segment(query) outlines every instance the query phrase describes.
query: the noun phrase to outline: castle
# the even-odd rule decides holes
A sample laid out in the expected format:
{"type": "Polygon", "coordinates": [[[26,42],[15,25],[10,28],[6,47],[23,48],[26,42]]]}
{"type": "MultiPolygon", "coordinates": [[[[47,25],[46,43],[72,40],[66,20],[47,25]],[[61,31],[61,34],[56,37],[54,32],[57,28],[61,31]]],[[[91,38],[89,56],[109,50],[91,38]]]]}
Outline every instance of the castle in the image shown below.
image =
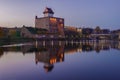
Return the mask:
{"type": "Polygon", "coordinates": [[[55,17],[53,16],[54,14],[53,10],[50,8],[46,7],[43,13],[44,15],[44,17],[37,18],[39,17],[37,15],[35,18],[35,28],[40,28],[49,30],[48,31],[48,33],[53,35],[53,37],[59,37],[57,36],[62,37],[64,37],[64,19],[62,18],[55,17]]]}

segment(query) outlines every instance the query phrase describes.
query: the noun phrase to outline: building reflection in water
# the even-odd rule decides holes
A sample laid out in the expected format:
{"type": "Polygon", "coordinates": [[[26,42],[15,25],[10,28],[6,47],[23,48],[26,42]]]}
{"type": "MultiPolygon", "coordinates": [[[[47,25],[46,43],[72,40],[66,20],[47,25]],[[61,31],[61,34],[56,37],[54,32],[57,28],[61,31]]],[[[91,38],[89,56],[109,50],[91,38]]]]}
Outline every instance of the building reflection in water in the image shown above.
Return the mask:
{"type": "MultiPolygon", "coordinates": [[[[36,52],[35,53],[35,60],[37,65],[39,61],[40,62],[44,63],[44,68],[46,72],[48,72],[52,71],[53,67],[54,69],[54,64],[58,62],[63,62],[64,60],[64,44],[57,45],[59,44],[56,44],[60,42],[54,42],[53,44],[53,41],[51,45],[49,44],[47,43],[49,43],[51,42],[46,43],[48,44],[44,46],[37,46],[38,51],[36,52]]],[[[40,45],[39,41],[37,45],[40,45]]]]}
{"type": "Polygon", "coordinates": [[[44,42],[46,41],[41,41],[39,42],[38,41],[31,43],[31,45],[14,46],[12,46],[0,47],[0,58],[5,54],[3,53],[10,52],[21,52],[24,54],[22,55],[31,54],[35,54],[35,61],[36,65],[40,63],[43,63],[44,64],[43,68],[44,68],[46,72],[49,72],[53,70],[54,66],[55,63],[64,62],[64,54],[82,53],[86,52],[95,51],[98,53],[102,50],[106,50],[105,51],[109,50],[113,48],[114,49],[120,50],[120,42],[105,41],[93,42],[92,41],[86,42],[72,42],[74,41],[70,42],[54,41],[50,41],[44,42]]]}

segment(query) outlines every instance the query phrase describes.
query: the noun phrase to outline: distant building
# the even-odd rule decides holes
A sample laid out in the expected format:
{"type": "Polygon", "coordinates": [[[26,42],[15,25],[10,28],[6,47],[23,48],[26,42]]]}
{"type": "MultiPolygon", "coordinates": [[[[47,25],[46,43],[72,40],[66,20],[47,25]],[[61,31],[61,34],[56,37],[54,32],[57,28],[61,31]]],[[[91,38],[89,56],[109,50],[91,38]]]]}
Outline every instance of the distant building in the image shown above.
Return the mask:
{"type": "Polygon", "coordinates": [[[82,28],[77,28],[77,32],[82,33],[82,28]]]}
{"type": "Polygon", "coordinates": [[[111,38],[114,40],[120,40],[120,29],[112,31],[111,32],[111,38]]]}
{"type": "Polygon", "coordinates": [[[24,26],[21,28],[21,37],[28,38],[40,38],[44,36],[45,37],[50,37],[50,33],[49,36],[47,32],[48,32],[46,29],[36,28],[24,26]]]}
{"type": "Polygon", "coordinates": [[[64,30],[65,36],[65,38],[71,39],[70,38],[74,39],[79,37],[81,35],[82,29],[71,26],[65,26],[64,30]]]}
{"type": "Polygon", "coordinates": [[[23,26],[21,30],[21,37],[28,38],[35,38],[36,32],[35,28],[23,26]]]}
{"type": "Polygon", "coordinates": [[[73,26],[65,26],[65,30],[67,30],[77,32],[77,28],[73,26]]]}
{"type": "Polygon", "coordinates": [[[110,30],[108,29],[103,29],[101,30],[102,34],[110,34],[110,30]]]}
{"type": "Polygon", "coordinates": [[[43,11],[44,17],[42,17],[38,18],[36,15],[35,20],[35,28],[40,28],[47,29],[49,33],[52,33],[54,37],[54,33],[56,35],[57,33],[57,36],[61,36],[64,37],[64,19],[63,18],[53,17],[54,13],[52,9],[51,8],[47,8],[46,6],[44,13],[43,11]]]}

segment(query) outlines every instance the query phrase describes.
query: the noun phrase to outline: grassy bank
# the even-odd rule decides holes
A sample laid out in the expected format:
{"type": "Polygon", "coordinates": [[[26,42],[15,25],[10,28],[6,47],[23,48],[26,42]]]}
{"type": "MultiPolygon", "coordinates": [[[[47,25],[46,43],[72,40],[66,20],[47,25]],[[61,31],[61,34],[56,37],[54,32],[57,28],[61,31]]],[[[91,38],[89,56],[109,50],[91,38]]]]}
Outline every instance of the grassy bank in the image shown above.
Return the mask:
{"type": "Polygon", "coordinates": [[[0,38],[0,46],[4,45],[13,44],[21,43],[26,42],[30,42],[35,40],[36,39],[28,38],[0,38]]]}

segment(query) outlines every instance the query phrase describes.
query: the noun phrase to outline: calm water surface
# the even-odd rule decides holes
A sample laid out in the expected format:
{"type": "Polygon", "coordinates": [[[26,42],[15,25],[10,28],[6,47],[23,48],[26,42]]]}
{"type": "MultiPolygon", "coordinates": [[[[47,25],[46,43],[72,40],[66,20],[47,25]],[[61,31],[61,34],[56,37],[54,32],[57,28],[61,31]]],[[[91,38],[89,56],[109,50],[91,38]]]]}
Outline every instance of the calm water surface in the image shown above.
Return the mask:
{"type": "Polygon", "coordinates": [[[102,41],[98,42],[62,42],[58,41],[54,42],[48,42],[42,41],[44,42],[36,42],[22,44],[6,45],[0,47],[0,80],[120,80],[120,42],[102,41]]]}

